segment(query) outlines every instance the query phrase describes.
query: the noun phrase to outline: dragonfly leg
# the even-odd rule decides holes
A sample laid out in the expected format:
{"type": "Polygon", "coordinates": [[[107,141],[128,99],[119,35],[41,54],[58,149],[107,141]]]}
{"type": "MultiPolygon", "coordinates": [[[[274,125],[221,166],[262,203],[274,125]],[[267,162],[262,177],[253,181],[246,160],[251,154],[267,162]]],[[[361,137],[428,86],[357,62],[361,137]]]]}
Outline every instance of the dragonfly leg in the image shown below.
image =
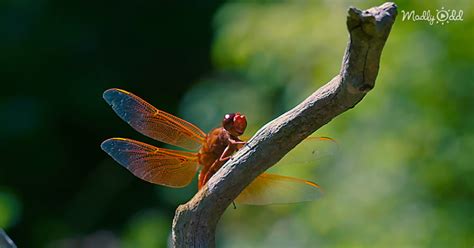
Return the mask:
{"type": "Polygon", "coordinates": [[[224,163],[226,161],[230,159],[232,154],[235,150],[236,149],[232,149],[233,146],[229,144],[224,150],[221,155],[210,167],[204,178],[203,183],[204,184],[217,172],[224,163]]]}
{"type": "Polygon", "coordinates": [[[229,139],[230,144],[235,145],[237,149],[238,150],[242,148],[246,143],[247,145],[247,142],[239,140],[237,140],[229,139]]]}

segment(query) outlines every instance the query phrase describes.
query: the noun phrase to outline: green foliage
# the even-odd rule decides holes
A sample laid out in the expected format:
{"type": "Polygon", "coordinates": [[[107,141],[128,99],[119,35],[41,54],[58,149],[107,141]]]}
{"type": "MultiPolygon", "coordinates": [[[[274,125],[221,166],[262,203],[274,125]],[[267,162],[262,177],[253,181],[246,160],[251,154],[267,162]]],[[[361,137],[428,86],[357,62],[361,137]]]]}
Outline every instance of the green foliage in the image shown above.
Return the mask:
{"type": "Polygon", "coordinates": [[[166,217],[160,214],[155,211],[148,211],[133,217],[130,221],[129,226],[124,236],[123,247],[140,247],[147,248],[166,247],[169,234],[171,233],[169,226],[171,223],[166,217]]]}
{"type": "Polygon", "coordinates": [[[20,216],[21,210],[21,206],[19,201],[14,194],[5,191],[5,192],[0,191],[0,228],[2,229],[10,227],[15,224],[18,220],[20,216]]]}

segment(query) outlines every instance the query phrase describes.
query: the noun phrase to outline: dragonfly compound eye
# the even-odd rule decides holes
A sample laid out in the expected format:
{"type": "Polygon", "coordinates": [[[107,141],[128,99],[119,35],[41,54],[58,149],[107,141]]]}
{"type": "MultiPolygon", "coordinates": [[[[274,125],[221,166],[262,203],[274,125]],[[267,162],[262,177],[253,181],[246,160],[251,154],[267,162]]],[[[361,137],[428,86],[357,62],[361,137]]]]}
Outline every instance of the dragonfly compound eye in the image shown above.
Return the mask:
{"type": "Polygon", "coordinates": [[[247,123],[245,115],[239,114],[241,113],[236,113],[233,119],[234,128],[236,132],[240,135],[245,131],[247,124],[247,123]]]}

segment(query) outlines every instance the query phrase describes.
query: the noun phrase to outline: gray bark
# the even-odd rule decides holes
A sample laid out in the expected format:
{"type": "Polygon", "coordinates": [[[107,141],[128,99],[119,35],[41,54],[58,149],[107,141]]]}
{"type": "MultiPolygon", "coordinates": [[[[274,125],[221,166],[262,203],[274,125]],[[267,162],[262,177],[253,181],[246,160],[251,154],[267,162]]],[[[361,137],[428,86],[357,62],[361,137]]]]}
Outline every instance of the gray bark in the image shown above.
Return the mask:
{"type": "Polygon", "coordinates": [[[300,142],[338,115],[354,107],[374,86],[378,72],[381,53],[397,14],[397,8],[395,4],[390,2],[362,11],[352,7],[348,9],[347,24],[350,39],[343,58],[341,70],[333,79],[295,107],[262,127],[253,138],[220,169],[196,195],[187,203],[178,207],[173,223],[173,229],[172,240],[174,247],[215,247],[215,236],[216,226],[221,216],[226,209],[245,187],[251,183],[256,177],[276,163],[286,154],[300,142]]]}

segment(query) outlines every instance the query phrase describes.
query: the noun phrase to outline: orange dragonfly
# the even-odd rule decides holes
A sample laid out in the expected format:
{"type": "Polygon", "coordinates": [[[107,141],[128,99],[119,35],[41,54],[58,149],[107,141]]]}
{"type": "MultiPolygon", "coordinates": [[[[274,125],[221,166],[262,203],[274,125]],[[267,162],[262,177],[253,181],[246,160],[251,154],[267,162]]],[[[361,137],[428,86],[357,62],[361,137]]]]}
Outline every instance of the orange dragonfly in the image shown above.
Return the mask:
{"type": "MultiPolygon", "coordinates": [[[[125,138],[111,138],[106,140],[101,144],[101,148],[116,161],[140,179],[156,184],[176,188],[187,186],[191,182],[199,168],[201,167],[198,179],[198,189],[202,188],[205,184],[235,152],[246,143],[239,138],[244,132],[248,123],[245,116],[239,113],[225,114],[221,127],[213,129],[207,134],[191,123],[156,108],[137,96],[124,90],[114,88],[105,91],[103,97],[116,113],[121,118],[137,131],[155,140],[186,149],[193,152],[182,151],[160,148],[134,140],[125,138]]],[[[320,196],[320,188],[316,183],[302,179],[267,173],[263,173],[259,176],[237,196],[236,202],[241,204],[262,205],[277,203],[290,203],[314,200],[320,196]]],[[[318,140],[327,141],[332,139],[324,137],[314,137],[318,140]]]]}

